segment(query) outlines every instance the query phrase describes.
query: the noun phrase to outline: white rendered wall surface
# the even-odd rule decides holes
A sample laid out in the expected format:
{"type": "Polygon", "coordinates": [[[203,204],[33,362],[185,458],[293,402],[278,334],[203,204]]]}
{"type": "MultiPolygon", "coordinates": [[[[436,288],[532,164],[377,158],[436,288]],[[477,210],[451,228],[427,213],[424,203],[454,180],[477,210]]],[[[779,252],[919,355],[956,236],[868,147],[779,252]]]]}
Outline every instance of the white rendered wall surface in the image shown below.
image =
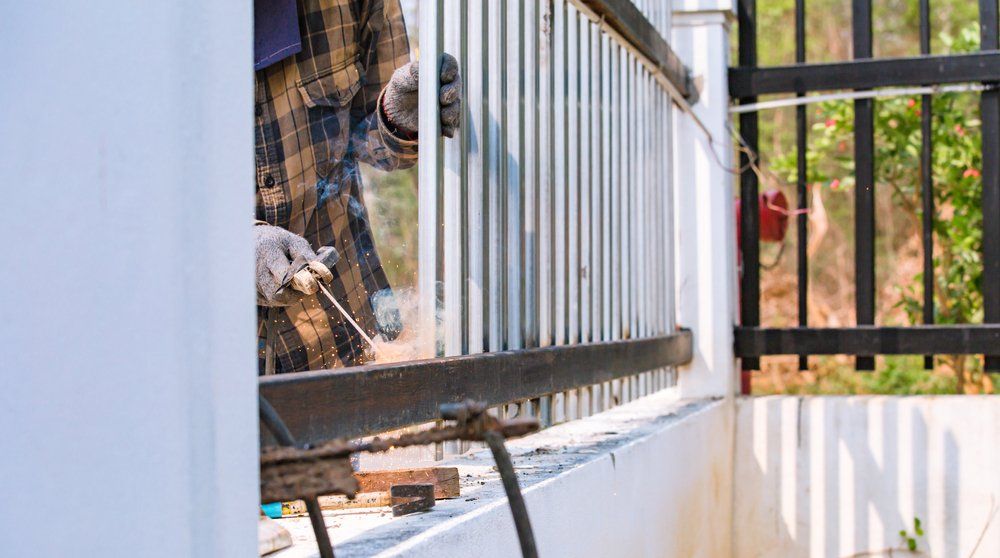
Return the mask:
{"type": "MultiPolygon", "coordinates": [[[[730,556],[732,468],[732,400],[676,400],[676,390],[665,390],[598,414],[552,427],[532,436],[508,442],[532,524],[540,556],[594,558],[713,558],[730,556]]],[[[439,500],[431,512],[396,518],[333,511],[327,520],[338,557],[461,558],[507,558],[520,555],[511,515],[490,452],[483,450],[442,463],[459,467],[462,497],[452,500],[439,500]]],[[[279,520],[293,533],[294,546],[276,554],[274,558],[304,558],[317,556],[307,517],[279,520]]]]}
{"type": "Polygon", "coordinates": [[[0,151],[4,215],[0,222],[0,348],[0,409],[6,418],[1,441],[0,488],[8,514],[0,526],[3,556],[140,556],[144,557],[253,556],[256,551],[256,394],[252,267],[252,1],[190,0],[151,2],[49,0],[5,3],[0,23],[4,67],[0,97],[0,151]]]}
{"type": "Polygon", "coordinates": [[[882,556],[884,549],[901,546],[900,529],[913,534],[913,519],[919,517],[926,535],[916,538],[921,555],[940,557],[1000,557],[1000,452],[1000,398],[991,396],[887,397],[771,397],[738,399],[734,521],[734,556],[764,558],[882,556]]]}

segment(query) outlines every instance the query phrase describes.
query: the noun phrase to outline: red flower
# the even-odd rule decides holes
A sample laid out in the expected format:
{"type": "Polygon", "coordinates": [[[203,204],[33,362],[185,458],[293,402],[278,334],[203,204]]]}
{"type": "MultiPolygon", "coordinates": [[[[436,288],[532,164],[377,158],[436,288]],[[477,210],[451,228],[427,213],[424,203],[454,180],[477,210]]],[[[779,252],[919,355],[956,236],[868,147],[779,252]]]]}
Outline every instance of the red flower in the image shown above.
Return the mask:
{"type": "Polygon", "coordinates": [[[960,136],[964,136],[965,135],[965,131],[961,124],[956,124],[954,128],[955,132],[960,136]]]}
{"type": "Polygon", "coordinates": [[[836,126],[837,122],[835,119],[831,118],[826,120],[825,125],[827,128],[831,128],[835,126],[836,126]]]}
{"type": "Polygon", "coordinates": [[[982,175],[979,170],[974,168],[968,168],[963,174],[963,178],[967,178],[971,177],[978,178],[982,175]]]}
{"type": "Polygon", "coordinates": [[[915,99],[912,99],[912,98],[907,101],[907,105],[910,109],[911,108],[915,107],[916,103],[915,99]]]}
{"type": "Polygon", "coordinates": [[[830,184],[830,188],[835,191],[840,189],[840,187],[841,183],[839,179],[834,179],[830,184]]]}

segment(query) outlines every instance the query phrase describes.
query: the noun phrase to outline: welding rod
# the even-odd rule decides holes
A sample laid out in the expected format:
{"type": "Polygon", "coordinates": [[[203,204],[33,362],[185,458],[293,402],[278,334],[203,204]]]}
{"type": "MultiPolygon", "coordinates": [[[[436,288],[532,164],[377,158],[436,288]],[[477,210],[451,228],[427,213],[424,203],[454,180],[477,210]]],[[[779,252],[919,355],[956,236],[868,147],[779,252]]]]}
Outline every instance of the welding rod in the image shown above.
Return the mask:
{"type": "Polygon", "coordinates": [[[330,301],[340,312],[344,317],[364,339],[369,345],[373,352],[375,351],[375,345],[373,340],[360,326],[337,300],[333,296],[321,281],[317,281],[317,284],[324,294],[330,301]]]}

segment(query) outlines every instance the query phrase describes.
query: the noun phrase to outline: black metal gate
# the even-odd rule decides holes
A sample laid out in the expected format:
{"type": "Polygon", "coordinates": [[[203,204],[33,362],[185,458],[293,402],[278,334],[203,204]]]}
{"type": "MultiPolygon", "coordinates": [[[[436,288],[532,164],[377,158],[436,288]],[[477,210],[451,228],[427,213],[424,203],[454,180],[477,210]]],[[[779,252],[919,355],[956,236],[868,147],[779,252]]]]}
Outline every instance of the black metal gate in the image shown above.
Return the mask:
{"type": "MultiPolygon", "coordinates": [[[[934,213],[932,173],[932,118],[929,94],[923,96],[921,165],[924,171],[921,187],[923,220],[924,324],[910,327],[875,327],[875,223],[874,98],[859,98],[854,100],[856,328],[810,328],[807,322],[808,259],[806,251],[807,217],[802,210],[796,216],[799,241],[797,256],[799,328],[760,328],[760,284],[758,178],[745,151],[741,156],[741,203],[740,224],[743,265],[741,281],[741,326],[736,329],[736,350],[744,370],[759,369],[759,357],[767,355],[800,355],[800,367],[806,367],[807,355],[834,354],[856,355],[857,370],[873,370],[875,355],[904,354],[928,355],[939,354],[986,354],[986,370],[1000,371],[1000,352],[1000,112],[1000,60],[997,0],[979,0],[981,53],[940,56],[930,55],[930,0],[920,0],[921,57],[872,59],[872,0],[852,0],[853,61],[815,64],[805,63],[805,0],[795,0],[796,64],[777,67],[757,67],[756,0],[739,0],[739,67],[730,69],[730,95],[744,105],[757,102],[759,95],[791,93],[801,96],[811,92],[835,90],[862,91],[891,86],[927,86],[955,83],[980,83],[986,86],[981,94],[982,145],[983,281],[984,325],[934,326],[932,226],[934,213]]],[[[804,104],[797,107],[797,205],[800,210],[808,209],[806,169],[806,116],[804,104]]],[[[758,153],[758,113],[741,113],[738,127],[750,153],[758,153]]]]}

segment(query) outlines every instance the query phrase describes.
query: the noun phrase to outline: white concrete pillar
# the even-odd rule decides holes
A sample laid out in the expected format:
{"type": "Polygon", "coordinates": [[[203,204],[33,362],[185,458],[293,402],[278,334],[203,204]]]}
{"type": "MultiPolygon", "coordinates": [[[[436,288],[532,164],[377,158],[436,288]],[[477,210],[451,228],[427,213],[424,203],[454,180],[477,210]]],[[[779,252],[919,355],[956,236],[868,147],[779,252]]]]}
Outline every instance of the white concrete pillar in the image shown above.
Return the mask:
{"type": "Polygon", "coordinates": [[[731,396],[738,385],[733,348],[733,330],[737,309],[736,243],[733,205],[733,175],[726,170],[733,167],[730,135],[726,129],[728,102],[727,73],[731,8],[715,6],[720,2],[709,1],[708,10],[692,0],[681,4],[686,11],[674,11],[672,46],[691,71],[701,89],[700,97],[693,110],[712,139],[696,124],[695,119],[679,110],[675,119],[675,166],[677,242],[677,278],[678,324],[693,329],[695,347],[693,363],[680,373],[680,389],[682,397],[731,396]]]}
{"type": "Polygon", "coordinates": [[[253,217],[252,66],[252,2],[241,0],[189,0],[150,2],[51,0],[7,3],[0,18],[0,44],[4,53],[3,85],[0,89],[0,158],[3,216],[0,220],[0,378],[0,406],[5,420],[0,440],[0,491],[7,514],[0,524],[0,555],[17,556],[243,557],[256,555],[257,451],[255,331],[251,221],[253,217]]]}

